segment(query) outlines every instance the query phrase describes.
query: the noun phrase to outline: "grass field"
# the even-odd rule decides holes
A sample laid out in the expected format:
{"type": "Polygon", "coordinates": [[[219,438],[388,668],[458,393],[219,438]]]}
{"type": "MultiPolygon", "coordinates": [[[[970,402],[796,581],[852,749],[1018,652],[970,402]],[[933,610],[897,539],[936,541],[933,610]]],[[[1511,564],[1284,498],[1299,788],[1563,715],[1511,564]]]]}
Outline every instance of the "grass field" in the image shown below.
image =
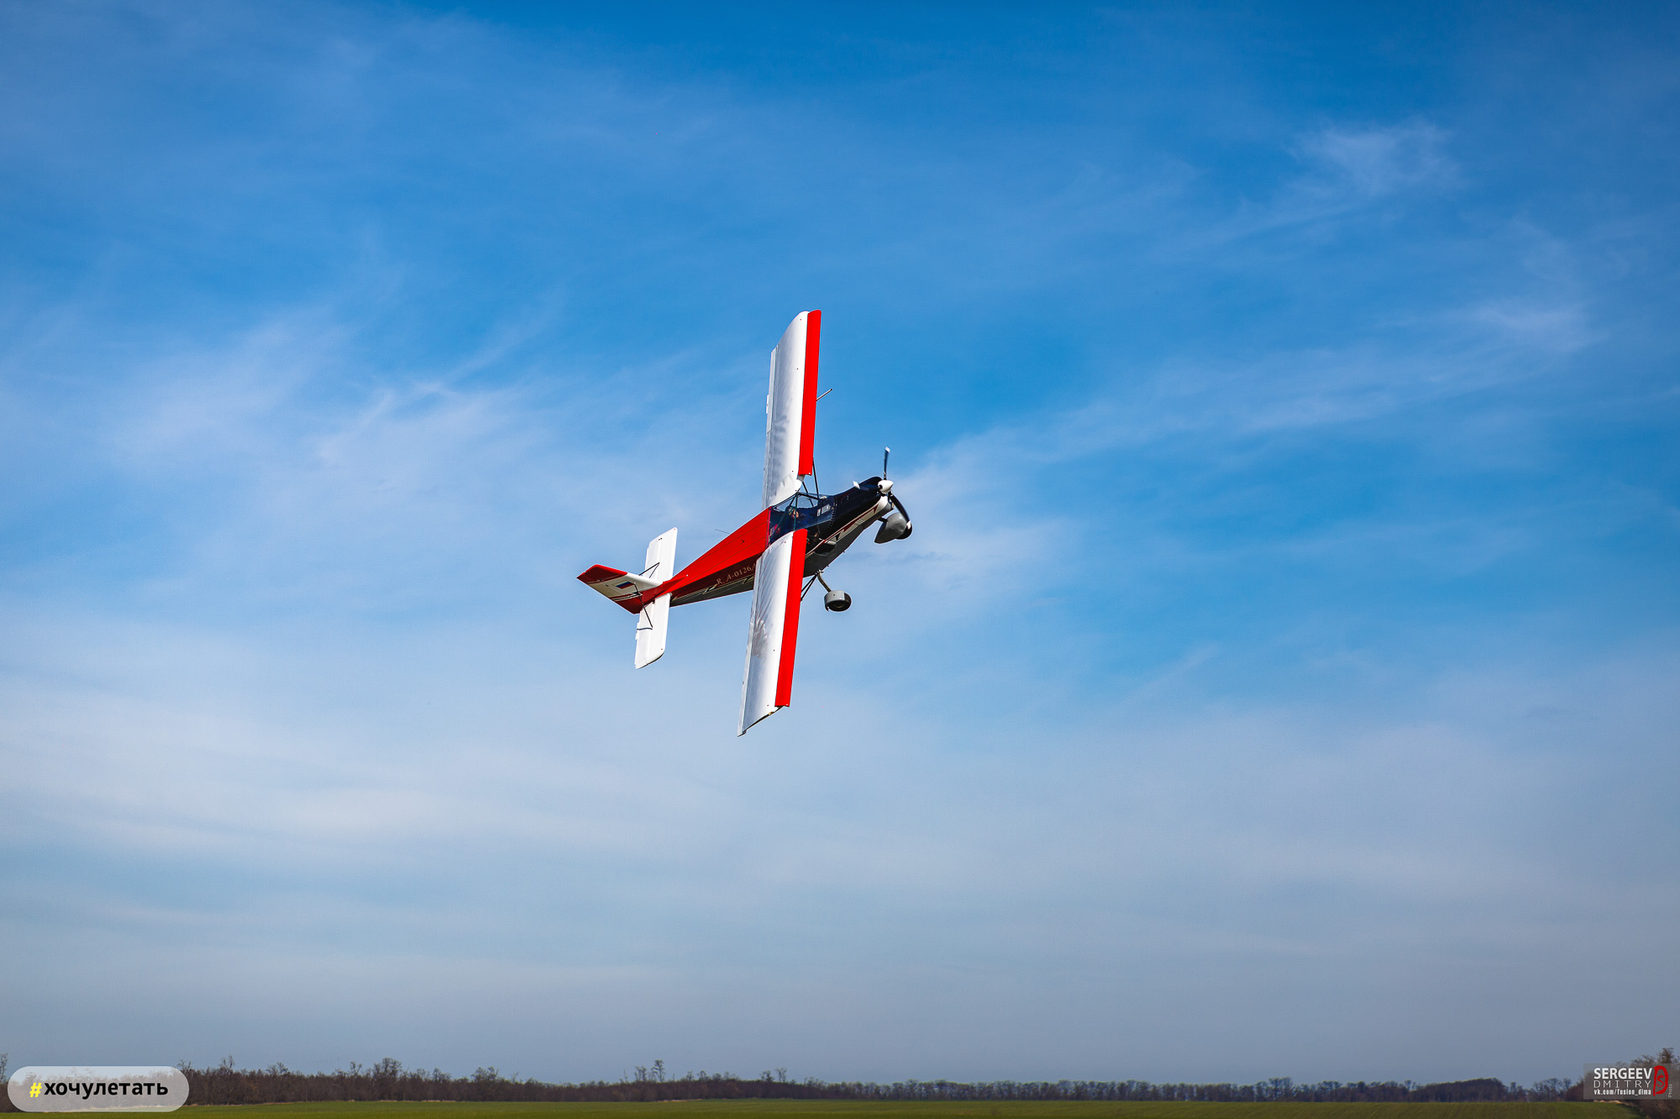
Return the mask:
{"type": "Polygon", "coordinates": [[[958,1119],[1134,1119],[1590,1119],[1620,1119],[1634,1112],[1615,1104],[1567,1102],[1521,1103],[1214,1103],[1050,1101],[929,1101],[771,1100],[757,1099],[616,1103],[332,1103],[191,1107],[191,1119],[378,1119],[624,1119],[634,1116],[670,1116],[673,1109],[685,1116],[748,1116],[752,1119],[958,1119]]]}

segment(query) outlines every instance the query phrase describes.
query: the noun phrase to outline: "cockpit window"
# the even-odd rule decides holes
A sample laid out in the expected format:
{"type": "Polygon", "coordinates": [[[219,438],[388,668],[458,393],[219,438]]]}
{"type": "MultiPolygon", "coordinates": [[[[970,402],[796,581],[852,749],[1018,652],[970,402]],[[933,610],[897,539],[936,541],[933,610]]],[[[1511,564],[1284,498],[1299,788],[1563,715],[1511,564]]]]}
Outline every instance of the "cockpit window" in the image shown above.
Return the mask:
{"type": "Polygon", "coordinates": [[[802,492],[791,496],[775,507],[775,521],[778,526],[775,533],[790,531],[797,527],[814,528],[835,512],[832,497],[802,492]]]}
{"type": "Polygon", "coordinates": [[[810,494],[801,492],[792,496],[782,503],[780,507],[785,510],[802,513],[811,512],[826,506],[827,500],[810,494]]]}

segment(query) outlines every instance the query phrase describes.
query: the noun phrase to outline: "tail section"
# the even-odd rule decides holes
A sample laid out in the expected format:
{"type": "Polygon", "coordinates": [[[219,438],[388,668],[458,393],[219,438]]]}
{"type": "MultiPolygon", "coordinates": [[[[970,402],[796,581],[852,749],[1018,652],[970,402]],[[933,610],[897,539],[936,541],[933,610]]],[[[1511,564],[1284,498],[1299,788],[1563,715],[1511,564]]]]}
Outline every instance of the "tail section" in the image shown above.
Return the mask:
{"type": "MultiPolygon", "coordinates": [[[[650,601],[640,610],[636,628],[635,668],[641,668],[656,661],[665,651],[670,594],[664,594],[650,601]]],[[[675,574],[675,549],[677,530],[673,528],[650,542],[646,555],[646,567],[642,578],[652,580],[653,587],[666,582],[675,574]]]]}
{"type": "Polygon", "coordinates": [[[640,668],[658,659],[665,649],[670,594],[665,594],[651,600],[645,600],[646,593],[669,581],[675,573],[675,547],[677,530],[673,528],[651,541],[647,549],[645,570],[639,575],[600,565],[593,566],[578,576],[580,581],[633,614],[637,614],[635,667],[640,668]]]}
{"type": "Polygon", "coordinates": [[[579,580],[632,613],[638,613],[640,609],[640,597],[642,593],[659,585],[659,580],[629,573],[601,565],[595,565],[578,576],[579,580]]]}

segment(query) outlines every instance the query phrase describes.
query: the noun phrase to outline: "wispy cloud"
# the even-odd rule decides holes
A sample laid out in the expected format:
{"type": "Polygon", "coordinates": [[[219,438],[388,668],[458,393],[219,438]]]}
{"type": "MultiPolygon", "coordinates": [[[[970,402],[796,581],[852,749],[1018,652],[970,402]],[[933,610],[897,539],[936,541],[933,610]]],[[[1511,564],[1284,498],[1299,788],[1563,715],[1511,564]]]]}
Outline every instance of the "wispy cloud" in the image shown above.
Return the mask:
{"type": "Polygon", "coordinates": [[[1574,353],[1591,343],[1594,337],[1584,308],[1577,304],[1513,300],[1480,305],[1469,312],[1469,319],[1525,348],[1562,354],[1574,353]]]}
{"type": "Polygon", "coordinates": [[[1390,126],[1359,129],[1329,127],[1299,138],[1295,150],[1311,170],[1309,176],[1299,181],[1295,189],[1327,199],[1348,198],[1378,199],[1411,190],[1436,189],[1451,185],[1459,170],[1446,153],[1447,137],[1443,130],[1425,120],[1390,126]]]}

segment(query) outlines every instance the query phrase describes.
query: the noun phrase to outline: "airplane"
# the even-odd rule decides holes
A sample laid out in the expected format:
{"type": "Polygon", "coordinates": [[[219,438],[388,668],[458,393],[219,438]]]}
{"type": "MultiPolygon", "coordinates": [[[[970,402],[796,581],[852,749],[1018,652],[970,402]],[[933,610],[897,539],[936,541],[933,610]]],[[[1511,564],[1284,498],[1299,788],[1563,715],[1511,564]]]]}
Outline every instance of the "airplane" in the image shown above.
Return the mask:
{"type": "Polygon", "coordinates": [[[814,460],[814,435],[821,310],[811,310],[795,316],[771,354],[762,511],[679,571],[675,569],[676,527],[654,538],[647,547],[643,572],[636,574],[598,564],[581,573],[578,580],[637,616],[634,667],[641,669],[659,659],[665,651],[669,608],[750,591],[753,595],[738,736],[769,715],[789,706],[801,601],[814,583],[822,583],[825,610],[841,613],[851,606],[851,595],[831,588],[821,573],[877,521],[877,544],[910,537],[914,526],[886,474],[890,447],[883,455],[882,472],[835,494],[822,494],[817,487],[814,460]]]}

